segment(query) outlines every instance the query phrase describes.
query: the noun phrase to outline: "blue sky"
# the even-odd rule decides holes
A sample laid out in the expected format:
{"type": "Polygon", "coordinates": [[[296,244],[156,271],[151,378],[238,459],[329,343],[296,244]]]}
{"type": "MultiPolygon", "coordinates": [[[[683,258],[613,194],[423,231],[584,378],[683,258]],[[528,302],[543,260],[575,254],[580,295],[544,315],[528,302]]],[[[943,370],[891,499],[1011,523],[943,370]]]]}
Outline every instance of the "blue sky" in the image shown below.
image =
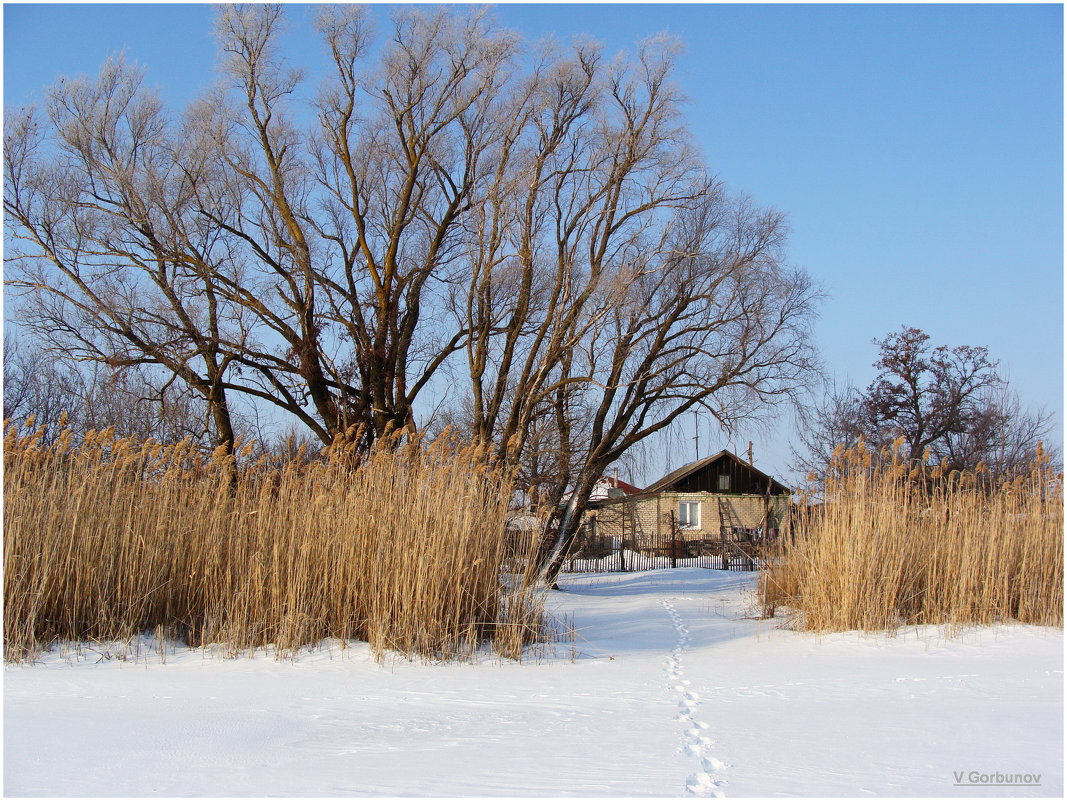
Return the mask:
{"type": "MultiPolygon", "coordinates": [[[[526,37],[592,35],[614,52],[653,31],[668,30],[686,43],[679,79],[690,100],[687,118],[711,168],[732,187],[787,212],[791,223],[790,259],[810,272],[829,294],[816,329],[824,360],[837,379],[864,385],[873,377],[873,340],[905,324],[926,330],[936,343],[987,345],[1028,405],[1052,408],[1063,421],[1063,16],[1060,5],[502,5],[496,8],[500,19],[526,37]]],[[[41,97],[43,88],[61,74],[94,73],[108,54],[121,49],[148,68],[148,77],[172,104],[183,105],[214,78],[208,5],[17,5],[4,6],[4,105],[10,108],[41,97]]],[[[729,444],[707,429],[701,431],[702,452],[756,440],[757,465],[782,476],[788,457],[789,425],[770,433],[748,432],[729,444]]],[[[308,23],[308,7],[292,5],[288,56],[314,79],[325,61],[308,23]]]]}

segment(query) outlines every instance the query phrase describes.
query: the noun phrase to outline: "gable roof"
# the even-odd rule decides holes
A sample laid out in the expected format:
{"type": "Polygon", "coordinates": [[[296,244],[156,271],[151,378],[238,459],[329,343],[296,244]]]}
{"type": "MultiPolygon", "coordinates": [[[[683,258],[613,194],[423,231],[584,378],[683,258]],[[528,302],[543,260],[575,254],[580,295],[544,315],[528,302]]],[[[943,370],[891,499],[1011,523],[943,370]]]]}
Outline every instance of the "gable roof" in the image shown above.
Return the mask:
{"type": "Polygon", "coordinates": [[[735,454],[727,450],[723,450],[713,455],[685,465],[669,473],[646,488],[644,494],[666,491],[683,479],[711,465],[724,457],[731,459],[739,464],[746,470],[750,471],[763,481],[767,482],[775,490],[775,494],[791,494],[792,490],[748,463],[742,460],[735,454]]]}

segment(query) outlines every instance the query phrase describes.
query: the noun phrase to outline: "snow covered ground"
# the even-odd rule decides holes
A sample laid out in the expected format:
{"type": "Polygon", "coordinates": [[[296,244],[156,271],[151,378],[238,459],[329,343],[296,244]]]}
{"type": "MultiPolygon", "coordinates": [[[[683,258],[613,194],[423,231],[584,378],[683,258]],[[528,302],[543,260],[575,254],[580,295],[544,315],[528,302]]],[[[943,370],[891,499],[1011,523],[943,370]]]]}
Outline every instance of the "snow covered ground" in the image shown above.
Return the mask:
{"type": "Polygon", "coordinates": [[[8,796],[687,796],[1063,796],[1063,637],[1061,631],[1012,625],[970,630],[950,640],[936,629],[909,630],[892,637],[851,633],[817,636],[782,630],[779,621],[750,620],[752,575],[689,568],[630,574],[565,576],[550,608],[578,634],[535,661],[517,665],[489,658],[479,664],[374,663],[366,646],[331,643],[285,662],[264,655],[229,660],[180,647],[167,653],[165,665],[149,647],[135,660],[100,659],[100,649],[46,656],[38,665],[4,668],[4,793],[8,796]],[[967,786],[1028,782],[1039,786],[967,786]]]}

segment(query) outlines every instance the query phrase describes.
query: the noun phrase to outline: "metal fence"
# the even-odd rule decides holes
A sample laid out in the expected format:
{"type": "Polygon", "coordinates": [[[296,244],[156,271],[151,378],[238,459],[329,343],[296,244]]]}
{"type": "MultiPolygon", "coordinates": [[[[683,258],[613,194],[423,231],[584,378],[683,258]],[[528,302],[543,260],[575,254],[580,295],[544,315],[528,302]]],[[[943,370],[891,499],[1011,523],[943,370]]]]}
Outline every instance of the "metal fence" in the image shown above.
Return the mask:
{"type": "Polygon", "coordinates": [[[676,532],[663,534],[636,534],[632,536],[611,536],[595,533],[593,526],[585,526],[576,537],[562,568],[563,572],[621,572],[682,567],[698,567],[716,569],[750,571],[762,566],[765,555],[773,539],[764,536],[762,530],[737,527],[723,528],[719,536],[696,539],[679,536],[676,532]]]}

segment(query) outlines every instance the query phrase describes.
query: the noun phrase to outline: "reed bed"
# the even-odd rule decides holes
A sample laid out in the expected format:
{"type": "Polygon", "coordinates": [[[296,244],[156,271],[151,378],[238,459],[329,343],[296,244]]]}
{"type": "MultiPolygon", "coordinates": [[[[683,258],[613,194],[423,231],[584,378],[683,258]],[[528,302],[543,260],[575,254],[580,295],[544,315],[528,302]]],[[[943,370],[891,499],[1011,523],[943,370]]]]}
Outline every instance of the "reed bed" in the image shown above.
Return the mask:
{"type": "Polygon", "coordinates": [[[790,609],[797,627],[813,631],[892,630],[903,624],[986,624],[1010,620],[1045,626],[1063,626],[1064,579],[1062,474],[1056,474],[1039,448],[1029,473],[1010,481],[992,482],[981,468],[971,474],[948,470],[943,466],[912,468],[890,451],[877,457],[861,445],[837,452],[827,472],[823,503],[802,503],[794,521],[795,537],[761,574],[758,593],[766,615],[781,607],[790,609]]]}
{"type": "Polygon", "coordinates": [[[543,631],[539,596],[522,577],[505,577],[501,568],[511,553],[504,538],[511,475],[487,463],[484,451],[444,436],[431,443],[390,441],[362,454],[338,445],[320,458],[299,457],[279,466],[263,460],[242,466],[247,454],[203,454],[188,442],[172,446],[118,439],[108,432],[91,433],[76,445],[68,431],[46,448],[38,432],[8,427],[5,436],[4,507],[4,627],[6,660],[26,660],[58,641],[127,641],[146,631],[161,632],[194,646],[220,644],[233,654],[271,644],[282,654],[327,638],[366,640],[380,659],[388,651],[430,659],[466,659],[487,645],[513,659],[543,631]]]}

